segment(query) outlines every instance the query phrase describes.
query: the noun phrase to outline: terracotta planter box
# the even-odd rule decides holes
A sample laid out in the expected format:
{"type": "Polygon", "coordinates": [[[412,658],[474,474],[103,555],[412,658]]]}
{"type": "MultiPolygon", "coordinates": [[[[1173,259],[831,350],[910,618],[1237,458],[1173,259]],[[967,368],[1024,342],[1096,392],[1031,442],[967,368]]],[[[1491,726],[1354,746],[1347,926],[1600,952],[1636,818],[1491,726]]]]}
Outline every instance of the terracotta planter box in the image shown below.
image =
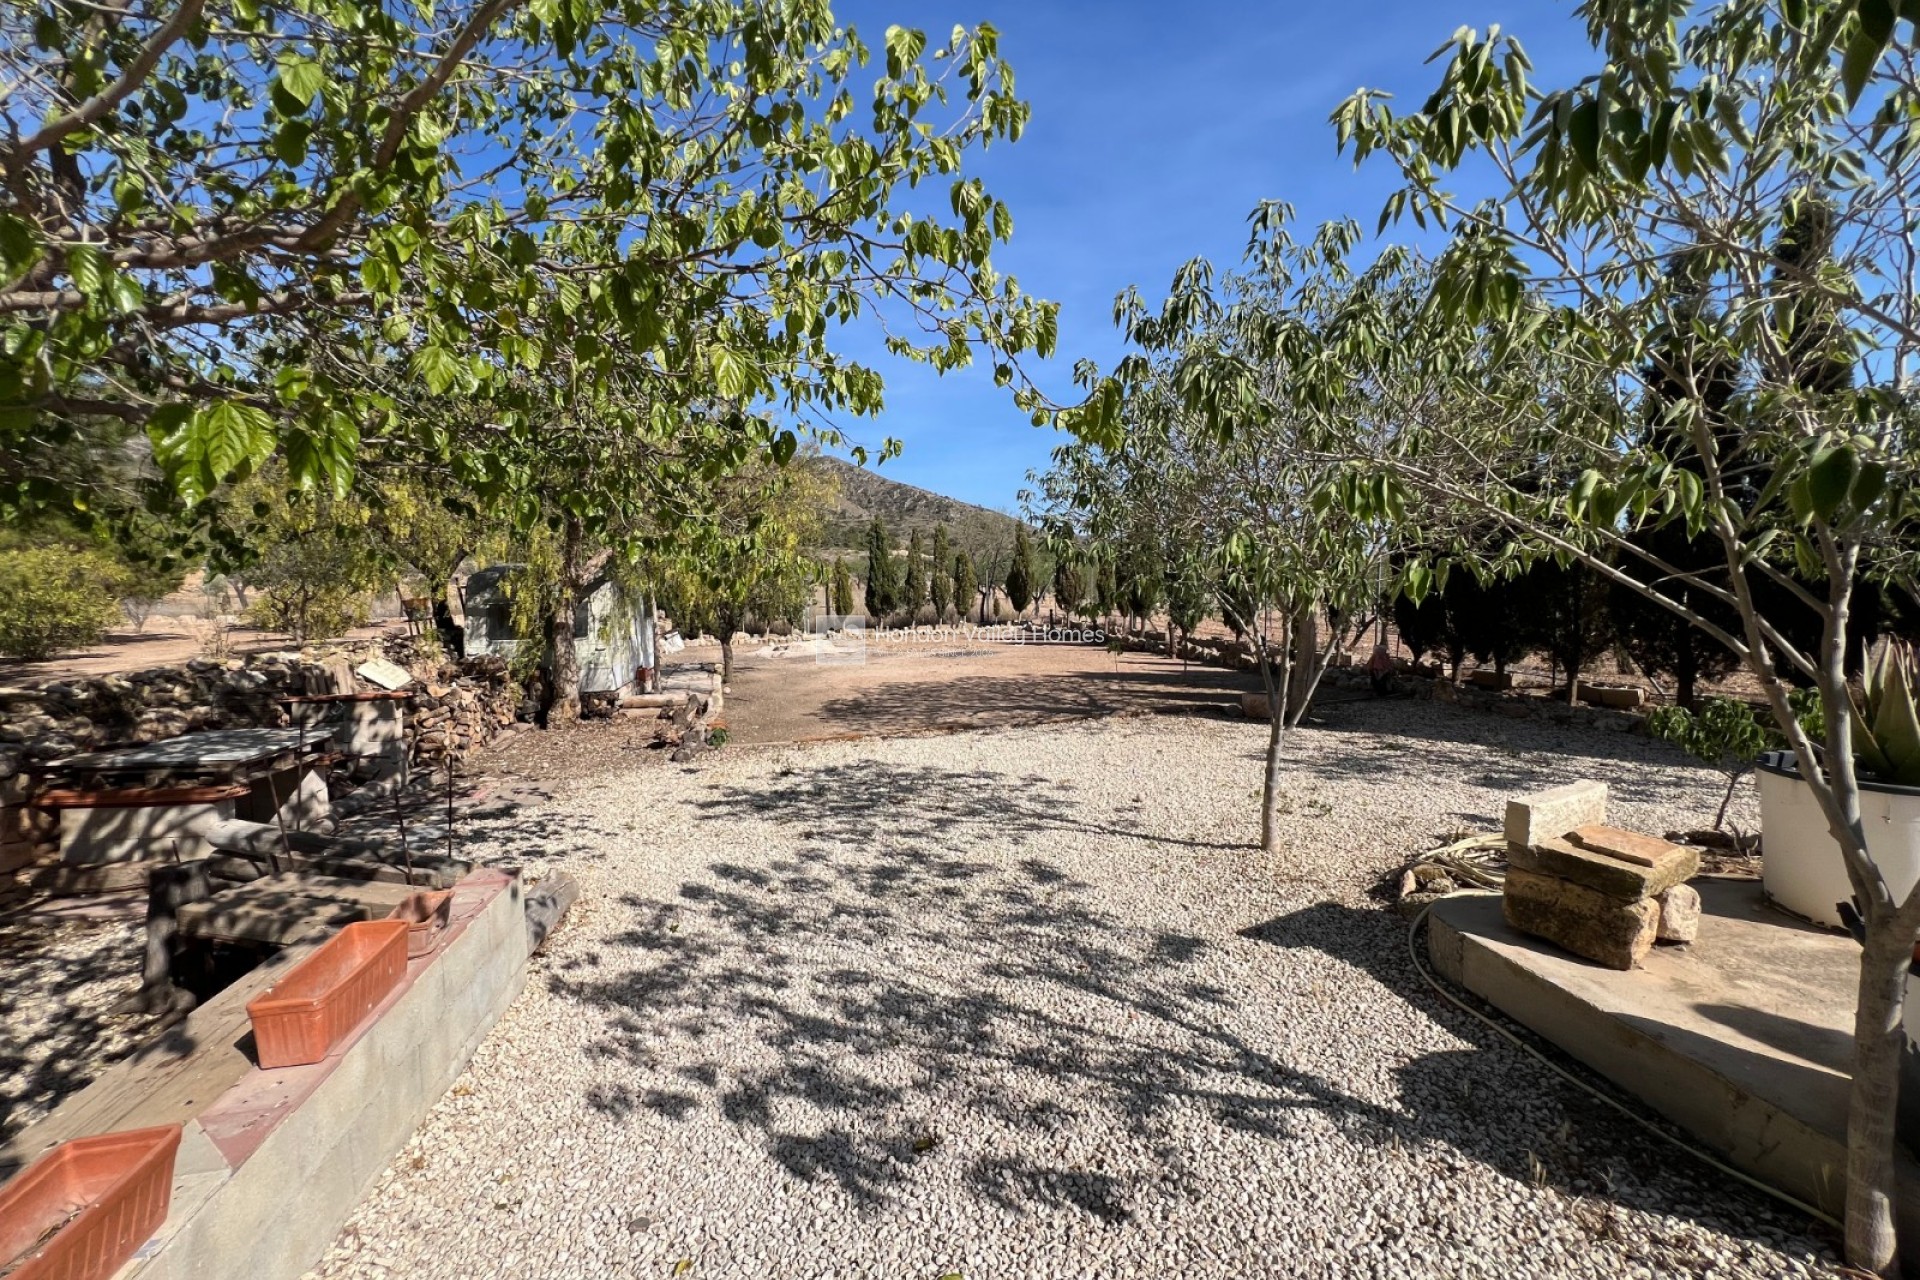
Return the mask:
{"type": "Polygon", "coordinates": [[[404,920],[409,926],[407,954],[410,959],[429,954],[438,944],[441,933],[449,923],[452,897],[452,890],[411,893],[389,916],[389,920],[404,920]]]}
{"type": "Polygon", "coordinates": [[[0,1274],[11,1280],[107,1280],[164,1222],[168,1213],[174,1162],[183,1129],[173,1125],[66,1141],[35,1162],[0,1189],[0,1274]]]}
{"type": "Polygon", "coordinates": [[[307,1064],[323,1059],[378,1005],[406,973],[409,924],[403,919],[350,923],[298,965],[279,984],[247,1005],[256,1040],[256,1059],[263,1070],[307,1064]]]}

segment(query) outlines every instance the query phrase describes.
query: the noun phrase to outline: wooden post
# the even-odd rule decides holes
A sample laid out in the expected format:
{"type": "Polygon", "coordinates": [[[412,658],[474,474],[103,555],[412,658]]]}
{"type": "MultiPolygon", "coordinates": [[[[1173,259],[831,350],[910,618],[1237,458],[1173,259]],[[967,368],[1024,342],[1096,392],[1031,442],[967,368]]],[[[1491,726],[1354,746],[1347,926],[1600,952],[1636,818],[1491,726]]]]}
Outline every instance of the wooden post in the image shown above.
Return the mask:
{"type": "Polygon", "coordinates": [[[146,1013],[174,1009],[184,1013],[195,1003],[191,994],[173,984],[179,909],[190,903],[209,899],[213,893],[205,859],[153,868],[149,874],[149,893],[142,987],[124,1003],[126,1007],[146,1013]]]}

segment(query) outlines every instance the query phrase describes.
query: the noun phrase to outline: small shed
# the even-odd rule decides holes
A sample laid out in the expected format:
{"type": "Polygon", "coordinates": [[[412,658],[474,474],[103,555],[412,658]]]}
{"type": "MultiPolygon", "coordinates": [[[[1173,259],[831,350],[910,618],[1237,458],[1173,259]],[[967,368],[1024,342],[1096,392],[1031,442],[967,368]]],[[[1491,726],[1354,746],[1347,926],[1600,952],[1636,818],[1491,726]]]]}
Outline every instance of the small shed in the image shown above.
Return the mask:
{"type": "MultiPolygon", "coordinates": [[[[604,569],[582,589],[575,611],[573,632],[582,693],[620,693],[632,687],[645,690],[657,665],[656,608],[651,596],[630,594],[604,569]]],[[[519,565],[509,564],[484,568],[473,574],[464,588],[466,655],[496,655],[511,658],[521,642],[514,634],[507,582],[519,565]]]]}

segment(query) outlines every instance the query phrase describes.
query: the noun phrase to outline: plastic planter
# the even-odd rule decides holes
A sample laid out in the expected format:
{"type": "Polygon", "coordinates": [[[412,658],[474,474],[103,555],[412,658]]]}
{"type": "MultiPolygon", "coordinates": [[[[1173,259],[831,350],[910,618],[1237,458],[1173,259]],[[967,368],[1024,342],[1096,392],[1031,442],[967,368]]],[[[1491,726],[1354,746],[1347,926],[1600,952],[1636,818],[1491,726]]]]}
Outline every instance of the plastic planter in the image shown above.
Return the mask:
{"type": "Polygon", "coordinates": [[[410,959],[429,954],[438,943],[440,935],[450,921],[452,890],[411,893],[390,915],[388,919],[405,921],[409,926],[407,954],[410,959]]]}
{"type": "MultiPolygon", "coordinates": [[[[1850,899],[1853,892],[1838,845],[1811,790],[1798,773],[1792,752],[1769,752],[1757,761],[1761,805],[1763,887],[1768,897],[1787,910],[1820,924],[1837,927],[1841,924],[1836,904],[1850,899]]],[[[1897,901],[1920,879],[1920,789],[1860,780],[1861,816],[1869,853],[1885,877],[1897,901]]]]}
{"type": "Polygon", "coordinates": [[[171,1194],[172,1170],[183,1129],[174,1125],[81,1138],[59,1145],[0,1188],[0,1275],[9,1280],[106,1280],[166,1221],[171,1194]]]}
{"type": "Polygon", "coordinates": [[[281,982],[246,1006],[255,1033],[257,1062],[264,1070],[319,1062],[371,1012],[400,980],[406,971],[408,922],[391,919],[348,924],[298,965],[281,982]]]}

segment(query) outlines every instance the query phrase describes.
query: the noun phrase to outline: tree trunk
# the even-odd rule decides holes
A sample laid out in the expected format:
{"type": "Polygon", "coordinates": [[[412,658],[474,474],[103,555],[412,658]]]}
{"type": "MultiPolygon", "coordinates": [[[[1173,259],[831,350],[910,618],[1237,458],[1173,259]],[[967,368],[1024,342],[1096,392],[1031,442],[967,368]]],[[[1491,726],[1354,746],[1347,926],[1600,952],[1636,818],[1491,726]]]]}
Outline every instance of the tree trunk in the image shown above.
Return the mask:
{"type": "Polygon", "coordinates": [[[1297,722],[1304,712],[1306,700],[1310,697],[1314,684],[1315,666],[1318,656],[1318,621],[1313,604],[1309,604],[1297,611],[1292,631],[1292,654],[1288,664],[1291,673],[1297,673],[1301,678],[1288,680],[1286,712],[1290,723],[1297,722]]]}
{"type": "Polygon", "coordinates": [[[1898,1275],[1894,1221],[1896,1186],[1894,1151],[1900,1070],[1905,1040],[1902,1015],[1907,977],[1913,956],[1913,939],[1888,920],[1874,921],[1864,941],[1857,1000],[1853,1070],[1849,1103],[1846,1226],[1846,1256],[1852,1264],[1886,1276],[1898,1275]]]}
{"type": "Polygon", "coordinates": [[[1269,717],[1269,733],[1264,766],[1261,819],[1261,848],[1269,854],[1278,850],[1278,830],[1277,823],[1282,750],[1287,722],[1285,711],[1289,698],[1292,669],[1292,658],[1283,644],[1280,675],[1277,682],[1269,658],[1269,646],[1264,636],[1256,634],[1256,657],[1266,694],[1269,717]]]}
{"type": "Polygon", "coordinates": [[[548,712],[548,724],[578,721],[580,713],[579,664],[574,635],[574,619],[577,601],[583,531],[579,518],[569,515],[566,519],[560,573],[549,618],[548,643],[551,661],[553,699],[548,712]]]}
{"type": "Polygon", "coordinates": [[[731,632],[720,641],[722,664],[721,673],[723,687],[730,681],[733,662],[733,654],[731,632]]]}
{"type": "Polygon", "coordinates": [[[1569,706],[1578,706],[1578,701],[1580,666],[1575,662],[1567,662],[1566,666],[1569,685],[1567,700],[1569,706]]]}

